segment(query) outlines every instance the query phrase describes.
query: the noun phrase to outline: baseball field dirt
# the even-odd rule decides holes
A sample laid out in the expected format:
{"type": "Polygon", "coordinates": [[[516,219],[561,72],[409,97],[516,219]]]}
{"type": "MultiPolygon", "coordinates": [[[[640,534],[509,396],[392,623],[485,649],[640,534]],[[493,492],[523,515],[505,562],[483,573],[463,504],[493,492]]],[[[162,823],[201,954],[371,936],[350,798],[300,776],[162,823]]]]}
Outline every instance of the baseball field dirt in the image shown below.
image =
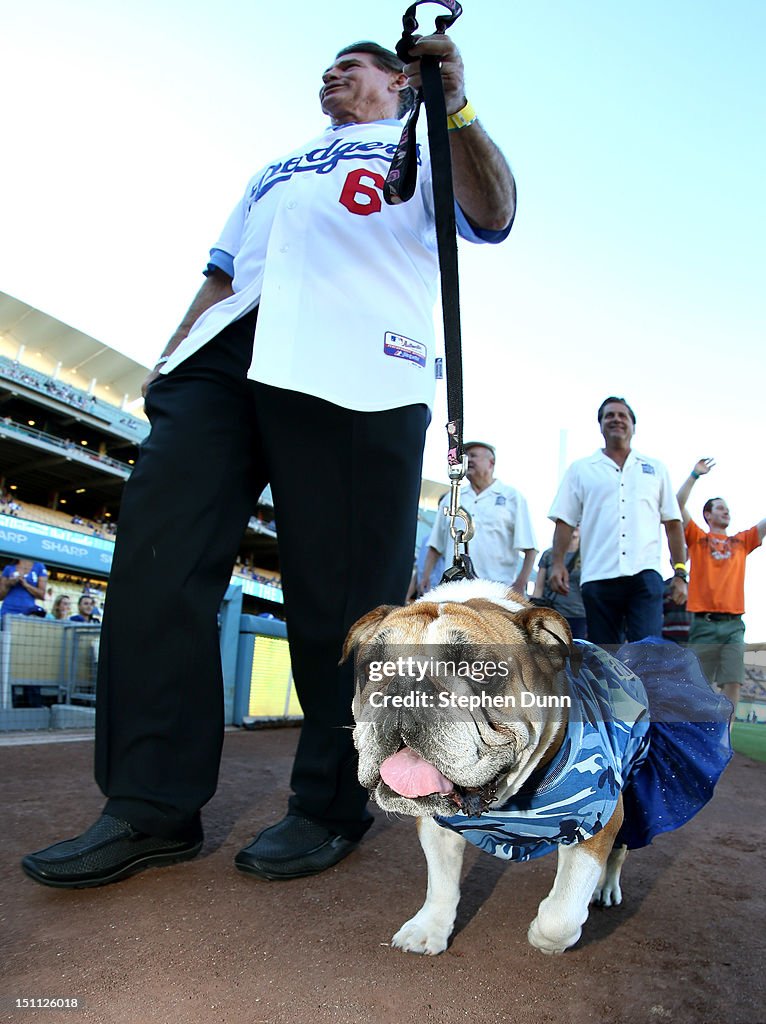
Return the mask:
{"type": "Polygon", "coordinates": [[[98,815],[102,801],[91,775],[92,740],[1,745],[3,809],[1,886],[2,890],[2,1020],[112,1024],[473,1024],[764,1024],[766,861],[763,855],[766,814],[766,765],[736,754],[712,801],[688,826],[629,856],[623,875],[624,904],[618,909],[593,910],[577,947],[558,957],[546,957],[527,945],[526,928],[552,881],[556,858],[509,866],[474,849],[468,849],[456,932],[447,951],[437,958],[417,957],[390,948],[390,936],[422,903],[426,869],[412,821],[389,819],[381,811],[363,844],[336,868],[312,879],[267,883],[237,873],[232,856],[259,830],[283,816],[297,729],[227,733],[218,792],[204,812],[206,840],[201,856],[190,863],[144,872],[122,883],[92,890],[60,891],[40,887],[23,876],[17,863],[22,854],[82,831],[98,815]],[[61,1009],[16,1006],[22,1000],[77,1000],[77,1008],[61,1009]]]}

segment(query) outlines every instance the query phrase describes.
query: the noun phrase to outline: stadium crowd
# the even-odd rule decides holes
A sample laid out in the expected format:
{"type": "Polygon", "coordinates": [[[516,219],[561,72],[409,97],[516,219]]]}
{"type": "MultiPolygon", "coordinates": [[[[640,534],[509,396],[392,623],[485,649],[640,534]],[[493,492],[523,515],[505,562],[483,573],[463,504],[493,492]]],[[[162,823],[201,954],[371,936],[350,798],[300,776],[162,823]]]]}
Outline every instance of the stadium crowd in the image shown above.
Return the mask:
{"type": "Polygon", "coordinates": [[[42,392],[76,408],[88,411],[93,407],[98,400],[95,395],[89,394],[64,383],[57,379],[35,370],[17,361],[11,361],[5,358],[0,363],[0,373],[7,378],[17,381],[25,386],[42,392]]]}

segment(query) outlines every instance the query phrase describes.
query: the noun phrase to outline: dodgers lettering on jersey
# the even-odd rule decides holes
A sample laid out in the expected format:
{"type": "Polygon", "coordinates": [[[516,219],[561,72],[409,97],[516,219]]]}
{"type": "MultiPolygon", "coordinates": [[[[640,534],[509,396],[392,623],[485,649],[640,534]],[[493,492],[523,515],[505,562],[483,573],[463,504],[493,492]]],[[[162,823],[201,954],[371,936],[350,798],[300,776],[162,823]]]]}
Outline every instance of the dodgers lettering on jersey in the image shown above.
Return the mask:
{"type": "MultiPolygon", "coordinates": [[[[354,159],[362,155],[366,161],[375,160],[381,161],[386,172],[396,150],[396,145],[379,142],[349,143],[334,140],[329,146],[313,150],[299,156],[295,156],[272,164],[265,169],[259,180],[250,187],[248,197],[248,211],[253,202],[257,202],[275,185],[289,180],[295,173],[310,172],[321,174],[328,174],[335,170],[341,161],[354,159]]],[[[422,166],[421,145],[417,145],[417,164],[422,166]]]]}

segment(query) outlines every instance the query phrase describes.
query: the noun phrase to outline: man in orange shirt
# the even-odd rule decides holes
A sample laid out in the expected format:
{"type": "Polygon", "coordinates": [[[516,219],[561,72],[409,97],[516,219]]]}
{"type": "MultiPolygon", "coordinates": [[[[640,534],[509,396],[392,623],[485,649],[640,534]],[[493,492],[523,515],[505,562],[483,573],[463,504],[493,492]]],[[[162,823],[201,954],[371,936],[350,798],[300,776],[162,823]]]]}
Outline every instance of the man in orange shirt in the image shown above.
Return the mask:
{"type": "Polygon", "coordinates": [[[692,520],[685,506],[696,480],[710,471],[715,464],[713,458],[699,460],[677,494],[678,502],[682,513],[688,550],[691,562],[687,607],[693,615],[689,639],[711,684],[718,684],[736,709],[744,676],[744,581],[747,555],[760,546],[766,532],[766,518],[749,529],[730,536],[726,533],[731,519],[727,503],[720,497],[708,499],[703,508],[703,516],[708,527],[707,533],[692,520]]]}

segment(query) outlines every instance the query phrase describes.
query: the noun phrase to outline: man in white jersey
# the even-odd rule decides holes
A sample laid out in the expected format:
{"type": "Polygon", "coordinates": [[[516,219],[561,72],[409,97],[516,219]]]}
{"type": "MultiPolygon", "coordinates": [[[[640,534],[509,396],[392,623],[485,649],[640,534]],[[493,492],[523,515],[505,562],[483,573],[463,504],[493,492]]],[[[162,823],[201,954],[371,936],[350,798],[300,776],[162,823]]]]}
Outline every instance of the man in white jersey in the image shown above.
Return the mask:
{"type": "Polygon", "coordinates": [[[96,778],[108,801],[100,818],[82,835],[23,858],[24,872],[42,884],[71,889],[117,881],[141,869],[194,857],[203,844],[200,810],[215,792],[223,734],[221,678],[216,616],[249,515],[267,481],[274,496],[292,668],[305,718],[292,775],[288,815],[239,852],[236,867],[263,878],[287,879],[324,871],[352,850],[370,825],[366,792],[358,785],[351,733],[352,666],[337,667],[345,634],[356,618],[380,603],[403,603],[410,575],[424,439],[434,385],[433,299],[436,293],[437,263],[430,166],[425,147],[419,149],[418,187],[410,202],[388,207],[381,190],[413,92],[420,84],[420,56],[439,56],[447,109],[459,230],[469,240],[497,242],[507,236],[515,210],[515,188],[510,169],[466,102],[462,61],[451,39],[439,33],[416,41],[408,65],[374,43],[356,43],[342,50],[323,74],[321,104],[331,124],[319,137],[264,168],[250,181],[211,254],[206,281],[146,382],[146,410],[153,426],[124,494],[101,641],[96,734],[96,778]]]}

